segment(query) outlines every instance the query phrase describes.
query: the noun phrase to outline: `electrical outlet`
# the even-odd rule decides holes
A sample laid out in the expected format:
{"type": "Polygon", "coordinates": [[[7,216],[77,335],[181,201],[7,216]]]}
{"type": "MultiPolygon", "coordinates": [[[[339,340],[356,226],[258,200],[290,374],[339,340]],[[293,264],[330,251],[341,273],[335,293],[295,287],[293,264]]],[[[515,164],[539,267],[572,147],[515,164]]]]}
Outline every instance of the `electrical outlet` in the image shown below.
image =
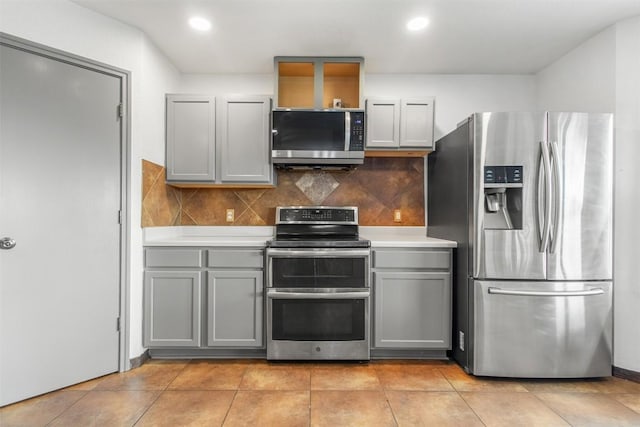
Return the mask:
{"type": "Polygon", "coordinates": [[[399,209],[395,209],[393,215],[393,221],[396,222],[401,222],[402,220],[401,210],[399,209]]]}
{"type": "Polygon", "coordinates": [[[226,222],[234,222],[234,216],[235,218],[234,210],[235,209],[226,209],[226,222]]]}

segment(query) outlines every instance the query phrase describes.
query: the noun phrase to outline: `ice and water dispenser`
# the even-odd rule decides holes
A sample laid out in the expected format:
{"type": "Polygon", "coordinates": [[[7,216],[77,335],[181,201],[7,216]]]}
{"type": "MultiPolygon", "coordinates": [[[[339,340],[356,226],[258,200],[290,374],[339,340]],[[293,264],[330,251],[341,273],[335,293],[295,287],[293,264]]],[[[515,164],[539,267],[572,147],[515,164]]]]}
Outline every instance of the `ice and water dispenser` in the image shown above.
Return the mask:
{"type": "Polygon", "coordinates": [[[516,230],[522,229],[523,215],[522,191],[523,189],[523,166],[485,166],[484,169],[484,229],[493,229],[516,230]]]}

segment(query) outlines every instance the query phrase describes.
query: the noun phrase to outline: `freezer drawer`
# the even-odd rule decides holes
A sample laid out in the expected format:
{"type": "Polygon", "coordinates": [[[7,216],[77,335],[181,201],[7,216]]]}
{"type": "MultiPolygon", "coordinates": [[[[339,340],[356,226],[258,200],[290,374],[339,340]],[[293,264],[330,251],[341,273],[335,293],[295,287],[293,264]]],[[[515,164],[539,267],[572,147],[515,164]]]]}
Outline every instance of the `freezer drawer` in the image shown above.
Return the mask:
{"type": "Polygon", "coordinates": [[[612,366],[612,282],[536,282],[474,281],[474,360],[472,372],[476,375],[539,378],[571,378],[611,376],[612,366]]]}

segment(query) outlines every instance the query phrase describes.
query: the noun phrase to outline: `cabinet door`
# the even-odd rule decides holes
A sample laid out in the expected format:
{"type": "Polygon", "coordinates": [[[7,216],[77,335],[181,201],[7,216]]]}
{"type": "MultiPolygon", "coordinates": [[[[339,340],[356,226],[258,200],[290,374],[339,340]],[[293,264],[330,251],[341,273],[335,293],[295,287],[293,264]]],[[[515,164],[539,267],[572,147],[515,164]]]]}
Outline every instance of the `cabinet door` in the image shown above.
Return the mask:
{"type": "Polygon", "coordinates": [[[451,340],[451,285],[449,272],[374,272],[374,279],[374,344],[376,348],[449,349],[451,340]]]}
{"type": "Polygon", "coordinates": [[[144,278],[144,346],[149,347],[196,347],[200,345],[201,328],[201,273],[196,271],[146,271],[144,278]]]}
{"type": "Polygon", "coordinates": [[[232,98],[225,99],[221,108],[221,182],[243,182],[266,183],[271,182],[272,172],[272,166],[270,162],[270,124],[271,98],[264,96],[256,96],[252,97],[232,98]]]}
{"type": "Polygon", "coordinates": [[[380,99],[367,99],[366,104],[366,125],[367,129],[366,142],[366,148],[398,148],[400,139],[400,103],[398,100],[380,99]]]}
{"type": "Polygon", "coordinates": [[[400,127],[400,148],[408,148],[412,147],[425,148],[433,148],[434,98],[424,98],[422,99],[412,99],[402,100],[400,118],[401,122],[400,127]]]}
{"type": "Polygon", "coordinates": [[[263,343],[263,271],[209,271],[208,276],[208,317],[208,346],[245,347],[262,347],[263,343]]]}
{"type": "Polygon", "coordinates": [[[166,102],[166,147],[167,181],[214,181],[215,177],[215,97],[200,95],[167,95],[166,102]]]}

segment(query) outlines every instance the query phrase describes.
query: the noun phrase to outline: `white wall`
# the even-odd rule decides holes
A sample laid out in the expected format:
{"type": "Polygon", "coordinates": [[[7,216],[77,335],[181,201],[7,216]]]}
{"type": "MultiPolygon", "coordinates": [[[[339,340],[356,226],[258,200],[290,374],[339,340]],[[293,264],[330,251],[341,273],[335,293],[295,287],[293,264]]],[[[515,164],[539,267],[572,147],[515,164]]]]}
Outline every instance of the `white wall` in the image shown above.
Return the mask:
{"type": "Polygon", "coordinates": [[[577,47],[558,60],[536,74],[537,94],[537,105],[540,110],[559,111],[602,112],[613,112],[615,108],[616,36],[615,27],[610,27],[577,47]]]}
{"type": "Polygon", "coordinates": [[[640,175],[638,164],[640,156],[640,74],[640,17],[612,26],[574,49],[537,74],[537,105],[540,110],[603,112],[615,112],[615,136],[614,255],[614,366],[640,372],[640,331],[637,326],[637,313],[640,306],[640,289],[635,268],[638,262],[638,244],[640,237],[637,213],[640,209],[640,193],[638,186],[640,175]]]}
{"type": "Polygon", "coordinates": [[[639,165],[640,159],[640,17],[616,24],[616,78],[615,129],[616,135],[615,158],[615,217],[614,276],[616,289],[615,294],[614,365],[622,368],[640,372],[640,330],[638,326],[640,303],[640,282],[638,272],[640,233],[640,169],[639,165]]]}
{"type": "Polygon", "coordinates": [[[123,69],[131,72],[131,152],[130,209],[129,214],[132,227],[130,245],[130,357],[139,356],[144,350],[142,346],[142,265],[141,200],[141,159],[145,158],[163,164],[164,124],[164,93],[174,91],[179,79],[179,73],[140,31],[114,20],[79,6],[67,0],[1,0],[0,5],[0,31],[67,52],[123,69]]]}

